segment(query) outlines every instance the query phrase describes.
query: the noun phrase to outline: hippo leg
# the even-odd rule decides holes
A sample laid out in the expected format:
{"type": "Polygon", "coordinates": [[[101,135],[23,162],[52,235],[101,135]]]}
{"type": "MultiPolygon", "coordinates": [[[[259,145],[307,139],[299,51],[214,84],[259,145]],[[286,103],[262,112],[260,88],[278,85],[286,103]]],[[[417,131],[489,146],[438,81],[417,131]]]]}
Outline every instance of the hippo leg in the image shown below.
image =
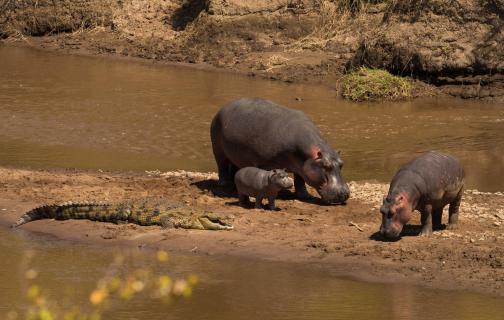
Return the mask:
{"type": "Polygon", "coordinates": [[[294,174],[294,178],[295,192],[297,197],[302,200],[306,200],[311,198],[311,196],[307,191],[304,179],[300,176],[296,174],[294,174]]]}
{"type": "Polygon", "coordinates": [[[231,179],[232,183],[234,183],[234,177],[237,172],[240,169],[232,163],[230,163],[228,167],[228,173],[231,179]]]}
{"type": "Polygon", "coordinates": [[[268,197],[268,206],[269,210],[275,210],[275,196],[271,196],[273,197],[268,197]]]}
{"type": "Polygon", "coordinates": [[[461,201],[462,196],[462,192],[460,192],[456,199],[452,202],[450,203],[449,208],[449,221],[447,229],[452,230],[456,229],[458,221],[459,209],[461,201]]]}
{"type": "Polygon", "coordinates": [[[260,195],[256,196],[255,208],[257,209],[261,209],[262,207],[262,198],[263,200],[262,196],[258,196],[260,195]]]}
{"type": "Polygon", "coordinates": [[[424,210],[422,210],[421,215],[421,219],[422,229],[420,233],[420,236],[431,236],[432,234],[432,205],[428,204],[427,206],[426,204],[424,210]]]}
{"type": "Polygon", "coordinates": [[[433,210],[432,215],[432,223],[433,229],[438,230],[436,229],[441,229],[442,223],[442,211],[443,213],[442,207],[441,209],[437,209],[433,210]]]}
{"type": "Polygon", "coordinates": [[[240,205],[245,207],[246,206],[250,203],[250,201],[249,196],[242,194],[239,193],[238,195],[239,197],[239,203],[240,205]]]}
{"type": "Polygon", "coordinates": [[[230,160],[226,157],[224,153],[221,149],[214,146],[213,151],[216,162],[217,163],[219,180],[218,181],[218,186],[224,186],[233,185],[233,175],[231,175],[231,164],[230,160]]]}

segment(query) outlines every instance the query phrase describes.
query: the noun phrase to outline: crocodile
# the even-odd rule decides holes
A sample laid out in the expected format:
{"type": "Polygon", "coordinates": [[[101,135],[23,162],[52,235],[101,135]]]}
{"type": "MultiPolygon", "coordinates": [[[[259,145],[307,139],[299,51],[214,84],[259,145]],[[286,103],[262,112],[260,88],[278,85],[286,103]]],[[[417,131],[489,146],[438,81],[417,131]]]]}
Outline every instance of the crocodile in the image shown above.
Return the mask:
{"type": "Polygon", "coordinates": [[[233,227],[230,222],[231,217],[216,213],[210,212],[180,204],[145,200],[130,200],[122,202],[114,203],[84,201],[80,202],[68,202],[39,206],[27,212],[18,219],[10,228],[15,228],[32,221],[44,219],[66,220],[73,219],[85,219],[93,221],[109,222],[118,224],[123,223],[132,223],[143,226],[157,225],[166,228],[175,228],[209,230],[232,230],[233,227]]]}

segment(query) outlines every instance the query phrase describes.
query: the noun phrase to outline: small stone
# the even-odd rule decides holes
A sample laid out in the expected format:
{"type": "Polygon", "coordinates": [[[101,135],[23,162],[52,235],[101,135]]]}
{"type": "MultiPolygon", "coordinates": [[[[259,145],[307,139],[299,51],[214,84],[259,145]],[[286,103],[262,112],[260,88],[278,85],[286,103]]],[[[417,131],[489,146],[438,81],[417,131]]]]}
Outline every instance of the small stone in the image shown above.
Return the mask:
{"type": "Polygon", "coordinates": [[[501,224],[501,222],[497,221],[496,221],[492,224],[495,226],[500,226],[501,224]]]}
{"type": "Polygon", "coordinates": [[[472,243],[476,242],[475,241],[475,239],[471,238],[470,241],[472,243]]]}

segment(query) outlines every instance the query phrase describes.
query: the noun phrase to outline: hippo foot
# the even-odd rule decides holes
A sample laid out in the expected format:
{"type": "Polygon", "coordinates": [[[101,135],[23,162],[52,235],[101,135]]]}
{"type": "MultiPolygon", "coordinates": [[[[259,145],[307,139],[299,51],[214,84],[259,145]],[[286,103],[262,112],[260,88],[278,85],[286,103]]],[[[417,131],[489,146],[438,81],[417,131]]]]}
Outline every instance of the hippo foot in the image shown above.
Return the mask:
{"type": "Polygon", "coordinates": [[[308,192],[307,190],[303,190],[301,191],[296,191],[296,197],[301,200],[308,200],[312,199],[312,197],[308,192]]]}
{"type": "Polygon", "coordinates": [[[432,235],[432,231],[430,230],[422,230],[419,235],[421,237],[431,237],[432,235]]]}
{"type": "Polygon", "coordinates": [[[452,224],[448,224],[446,228],[446,229],[451,231],[459,229],[458,228],[458,224],[456,223],[450,223],[452,224]]]}

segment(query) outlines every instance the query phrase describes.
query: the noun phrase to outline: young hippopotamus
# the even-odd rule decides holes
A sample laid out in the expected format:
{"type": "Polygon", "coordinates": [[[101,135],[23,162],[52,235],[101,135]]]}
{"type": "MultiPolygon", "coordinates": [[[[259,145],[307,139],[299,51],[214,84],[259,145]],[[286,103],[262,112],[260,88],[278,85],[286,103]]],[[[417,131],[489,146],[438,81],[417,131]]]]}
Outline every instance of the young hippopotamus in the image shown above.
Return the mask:
{"type": "Polygon", "coordinates": [[[341,174],[343,163],[339,155],[322,137],[320,132],[314,124],[303,112],[290,109],[260,98],[244,98],[233,102],[221,108],[212,120],[211,127],[211,137],[213,153],[218,167],[219,184],[224,185],[232,183],[234,174],[238,168],[249,167],[255,167],[267,170],[278,168],[285,168],[289,172],[293,172],[297,198],[306,199],[310,197],[306,189],[305,182],[316,189],[325,203],[344,203],[349,197],[350,191],[341,174]]]}
{"type": "Polygon", "coordinates": [[[448,228],[455,228],[458,219],[458,215],[464,184],[464,169],[457,159],[449,155],[438,152],[432,151],[421,155],[402,166],[392,179],[388,194],[384,199],[380,211],[382,215],[382,223],[380,229],[380,234],[388,238],[398,238],[404,226],[410,219],[414,210],[420,211],[422,227],[421,236],[431,236],[433,227],[440,227],[443,209],[449,203],[449,221],[448,228]]]}
{"type": "Polygon", "coordinates": [[[288,189],[292,187],[294,183],[285,170],[281,169],[276,169],[268,171],[253,167],[246,167],[239,170],[235,175],[234,180],[238,193],[241,205],[244,205],[249,202],[249,196],[254,196],[256,199],[255,208],[261,208],[263,198],[267,197],[269,202],[268,208],[271,210],[275,210],[275,199],[279,191],[283,189],[288,189]]]}

